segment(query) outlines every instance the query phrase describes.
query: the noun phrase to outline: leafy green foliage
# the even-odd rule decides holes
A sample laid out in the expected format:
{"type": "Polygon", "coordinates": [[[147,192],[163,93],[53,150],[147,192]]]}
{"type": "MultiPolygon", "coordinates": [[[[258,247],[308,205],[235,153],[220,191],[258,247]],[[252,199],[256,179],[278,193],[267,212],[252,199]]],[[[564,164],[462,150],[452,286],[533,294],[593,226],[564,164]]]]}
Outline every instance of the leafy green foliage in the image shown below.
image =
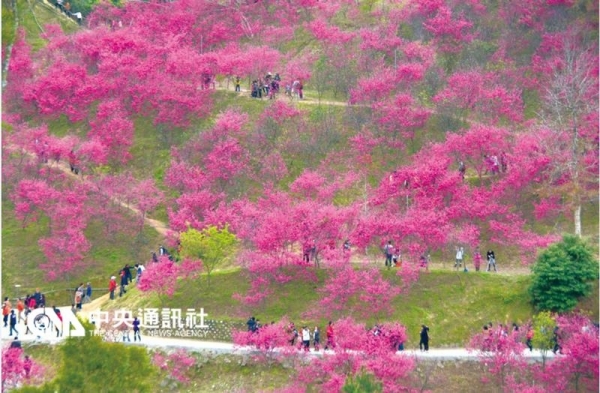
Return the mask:
{"type": "Polygon", "coordinates": [[[549,312],[545,311],[533,316],[533,323],[534,335],[532,339],[532,344],[534,348],[540,350],[545,361],[545,354],[554,347],[553,336],[554,327],[556,326],[556,322],[549,312]]]}
{"type": "Polygon", "coordinates": [[[201,260],[204,268],[207,272],[208,282],[210,286],[210,274],[217,266],[228,258],[234,253],[237,242],[236,236],[229,232],[228,228],[219,229],[213,226],[210,226],[201,231],[191,228],[180,235],[181,249],[181,256],[201,260]]]}
{"type": "Polygon", "coordinates": [[[341,390],[345,393],[356,393],[369,392],[374,393],[384,391],[381,383],[377,381],[373,375],[363,371],[355,376],[347,379],[345,384],[341,390]]]}
{"type": "Polygon", "coordinates": [[[57,378],[51,384],[58,391],[64,392],[73,391],[119,392],[125,387],[131,392],[151,392],[151,386],[149,379],[155,371],[150,362],[150,358],[144,348],[126,346],[116,343],[105,343],[98,335],[79,338],[69,338],[61,348],[62,354],[62,364],[58,371],[57,378]]]}
{"type": "Polygon", "coordinates": [[[532,283],[529,290],[533,303],[538,309],[559,312],[566,312],[571,310],[576,306],[578,299],[591,294],[592,286],[590,281],[598,278],[598,263],[595,259],[593,250],[584,240],[572,235],[565,235],[562,241],[552,245],[541,253],[532,269],[533,273],[532,283]]]}
{"type": "Polygon", "coordinates": [[[5,45],[10,45],[14,40],[15,36],[15,32],[14,13],[10,6],[10,2],[2,2],[2,27],[1,25],[2,32],[2,36],[3,52],[5,45]]]}

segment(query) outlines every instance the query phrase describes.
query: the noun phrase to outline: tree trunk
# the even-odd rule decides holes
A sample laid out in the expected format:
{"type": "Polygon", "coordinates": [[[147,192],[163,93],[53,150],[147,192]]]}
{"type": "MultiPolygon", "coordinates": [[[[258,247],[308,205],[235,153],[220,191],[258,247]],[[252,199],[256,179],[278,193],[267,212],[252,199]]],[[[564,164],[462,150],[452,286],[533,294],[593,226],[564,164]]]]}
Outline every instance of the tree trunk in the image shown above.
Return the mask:
{"type": "Polygon", "coordinates": [[[582,236],[581,219],[581,204],[578,204],[575,209],[574,214],[575,234],[576,236],[580,237],[582,236]]]}

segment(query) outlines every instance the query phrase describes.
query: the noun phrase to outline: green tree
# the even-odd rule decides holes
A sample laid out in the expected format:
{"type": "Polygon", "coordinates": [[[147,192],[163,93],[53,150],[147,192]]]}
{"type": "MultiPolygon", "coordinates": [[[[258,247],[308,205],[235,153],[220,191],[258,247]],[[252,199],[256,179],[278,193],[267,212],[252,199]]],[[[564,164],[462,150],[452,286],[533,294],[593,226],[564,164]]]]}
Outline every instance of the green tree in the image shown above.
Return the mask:
{"type": "Polygon", "coordinates": [[[181,256],[201,260],[203,266],[207,273],[207,279],[208,285],[210,288],[210,275],[215,268],[233,255],[237,244],[237,240],[234,234],[230,233],[227,227],[220,229],[214,226],[210,226],[201,231],[190,228],[180,236],[181,250],[180,252],[181,256]]]}
{"type": "Polygon", "coordinates": [[[574,235],[565,235],[561,242],[554,244],[542,251],[532,269],[533,274],[532,281],[529,291],[534,305],[537,309],[558,312],[567,312],[574,308],[581,297],[589,295],[592,289],[591,281],[598,278],[598,263],[594,256],[593,248],[583,240],[574,235]]]}
{"type": "Polygon", "coordinates": [[[104,342],[99,336],[69,337],[61,347],[62,361],[54,380],[40,387],[28,388],[25,392],[88,392],[119,393],[125,390],[138,393],[150,392],[153,390],[150,382],[152,374],[157,370],[152,366],[148,353],[144,348],[104,342]]]}
{"type": "Polygon", "coordinates": [[[345,383],[342,389],[342,393],[363,393],[367,392],[372,393],[382,392],[383,390],[382,383],[376,380],[376,379],[373,375],[368,373],[363,370],[358,374],[353,377],[348,378],[345,383]]]}
{"type": "Polygon", "coordinates": [[[546,356],[549,350],[554,348],[553,334],[556,323],[550,312],[546,311],[538,314],[533,317],[533,325],[534,335],[532,339],[532,346],[541,352],[543,365],[545,366],[546,356]]]}

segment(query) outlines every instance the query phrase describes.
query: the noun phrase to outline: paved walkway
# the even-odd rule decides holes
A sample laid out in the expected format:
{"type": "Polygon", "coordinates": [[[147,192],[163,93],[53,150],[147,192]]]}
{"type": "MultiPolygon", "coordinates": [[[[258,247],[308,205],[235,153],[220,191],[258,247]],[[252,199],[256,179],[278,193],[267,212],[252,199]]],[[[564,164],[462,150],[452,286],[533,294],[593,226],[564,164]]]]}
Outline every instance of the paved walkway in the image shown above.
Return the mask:
{"type": "MultiPolygon", "coordinates": [[[[209,352],[217,354],[226,354],[231,353],[243,355],[252,354],[258,351],[251,347],[235,347],[233,343],[209,341],[190,339],[166,337],[157,337],[149,336],[147,331],[143,331],[142,342],[128,342],[124,345],[134,345],[143,346],[149,348],[172,349],[183,349],[191,351],[196,351],[209,352]]],[[[426,352],[422,352],[418,350],[405,350],[397,353],[419,359],[442,360],[446,361],[463,360],[477,360],[480,352],[470,352],[463,348],[449,348],[439,349],[433,348],[426,352]]],[[[25,348],[31,345],[52,345],[60,343],[65,337],[57,337],[53,334],[39,338],[31,334],[24,335],[25,327],[22,321],[17,328],[19,335],[19,339],[25,348]]],[[[541,352],[536,350],[531,352],[526,350],[521,354],[529,361],[542,361],[542,356],[541,352]]],[[[9,328],[1,325],[0,334],[3,344],[6,344],[12,341],[14,337],[9,336],[9,328]]],[[[335,353],[332,351],[321,351],[315,352],[312,348],[309,354],[313,356],[321,356],[335,353]]],[[[547,358],[554,358],[553,352],[548,352],[547,358]]],[[[58,307],[62,310],[70,309],[70,307],[58,307]]],[[[130,337],[133,338],[133,334],[130,330],[130,337]]]]}

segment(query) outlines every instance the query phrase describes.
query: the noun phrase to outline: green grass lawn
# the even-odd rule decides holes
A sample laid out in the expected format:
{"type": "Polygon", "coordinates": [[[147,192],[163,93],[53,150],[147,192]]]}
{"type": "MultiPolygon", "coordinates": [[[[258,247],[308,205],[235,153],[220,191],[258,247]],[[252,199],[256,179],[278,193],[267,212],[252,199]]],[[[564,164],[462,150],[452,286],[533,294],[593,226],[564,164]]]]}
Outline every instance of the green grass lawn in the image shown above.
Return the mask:
{"type": "Polygon", "coordinates": [[[154,229],[146,227],[140,235],[133,236],[122,233],[116,233],[110,237],[106,236],[101,223],[92,221],[86,231],[86,236],[93,240],[91,249],[84,263],[84,267],[68,275],[61,276],[54,282],[47,281],[44,272],[37,267],[46,260],[38,245],[38,240],[48,234],[48,221],[44,218],[23,228],[21,223],[15,218],[11,201],[3,200],[2,207],[2,278],[3,296],[15,297],[31,293],[38,287],[46,294],[48,304],[55,303],[62,305],[71,304],[70,295],[66,288],[74,288],[80,283],[90,281],[97,294],[106,292],[109,278],[127,263],[131,265],[149,260],[150,250],[157,250],[160,243],[160,236],[154,229]],[[18,289],[14,285],[22,285],[18,289]]]}
{"type": "Polygon", "coordinates": [[[59,14],[55,10],[43,3],[36,1],[30,0],[29,5],[27,0],[17,0],[18,18],[19,26],[24,28],[27,34],[27,40],[35,52],[46,45],[47,41],[40,37],[41,30],[37,23],[43,28],[48,24],[59,24],[64,32],[68,33],[76,31],[79,27],[76,22],[70,20],[65,16],[59,14]]]}

